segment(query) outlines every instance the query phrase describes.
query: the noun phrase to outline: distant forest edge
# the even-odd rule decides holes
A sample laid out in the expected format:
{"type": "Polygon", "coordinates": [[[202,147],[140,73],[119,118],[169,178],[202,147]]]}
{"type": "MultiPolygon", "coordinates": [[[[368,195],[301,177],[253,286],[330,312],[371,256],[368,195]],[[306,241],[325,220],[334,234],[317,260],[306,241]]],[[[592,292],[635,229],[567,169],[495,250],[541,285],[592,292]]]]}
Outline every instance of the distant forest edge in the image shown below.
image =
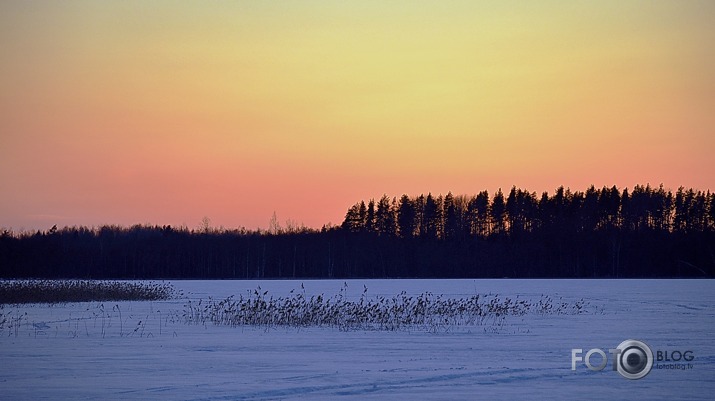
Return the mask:
{"type": "Polygon", "coordinates": [[[485,190],[474,196],[428,195],[361,201],[349,208],[341,226],[325,226],[319,230],[291,225],[284,229],[273,219],[268,231],[232,230],[212,228],[207,221],[198,229],[138,225],[127,228],[117,226],[53,228],[47,231],[15,233],[4,229],[0,236],[0,278],[114,278],[145,279],[168,278],[397,278],[564,277],[715,277],[715,194],[680,187],[674,194],[661,187],[635,186],[633,190],[592,186],[583,192],[559,188],[551,195],[546,192],[540,195],[514,187],[506,194],[499,190],[492,197],[485,190]]]}

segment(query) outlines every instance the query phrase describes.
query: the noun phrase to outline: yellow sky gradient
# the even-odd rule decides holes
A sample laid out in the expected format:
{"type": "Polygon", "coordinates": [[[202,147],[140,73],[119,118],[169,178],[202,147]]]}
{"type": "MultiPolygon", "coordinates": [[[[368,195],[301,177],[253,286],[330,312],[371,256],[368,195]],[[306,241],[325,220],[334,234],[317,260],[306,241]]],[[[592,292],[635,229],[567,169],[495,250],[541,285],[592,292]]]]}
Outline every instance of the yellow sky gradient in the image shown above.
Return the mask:
{"type": "Polygon", "coordinates": [[[465,1],[253,2],[0,2],[0,227],[48,229],[51,225],[149,223],[198,225],[204,215],[216,225],[266,227],[272,213],[315,227],[329,222],[340,223],[348,206],[359,199],[406,193],[473,193],[516,185],[541,193],[562,185],[583,191],[589,184],[630,187],[637,183],[715,189],[715,45],[715,5],[712,1],[484,2],[465,1]]]}

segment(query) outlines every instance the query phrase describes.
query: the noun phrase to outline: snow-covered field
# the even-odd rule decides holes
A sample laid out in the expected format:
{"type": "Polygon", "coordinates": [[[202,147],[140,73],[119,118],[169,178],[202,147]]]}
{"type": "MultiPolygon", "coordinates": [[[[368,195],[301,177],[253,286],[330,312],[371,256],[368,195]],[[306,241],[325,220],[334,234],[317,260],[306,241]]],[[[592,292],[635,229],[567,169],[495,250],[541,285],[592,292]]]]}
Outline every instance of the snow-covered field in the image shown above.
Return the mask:
{"type": "MultiPolygon", "coordinates": [[[[415,296],[427,291],[452,297],[465,297],[481,294],[537,299],[543,294],[569,302],[583,298],[589,302],[589,313],[558,315],[531,314],[507,319],[505,326],[456,327],[446,332],[433,333],[416,330],[390,331],[344,331],[328,328],[243,328],[183,324],[182,315],[186,299],[222,298],[260,288],[274,296],[285,296],[304,285],[306,294],[336,295],[345,284],[344,280],[322,281],[174,281],[174,286],[185,294],[183,299],[158,302],[124,302],[10,306],[0,309],[6,322],[0,333],[0,400],[164,399],[169,400],[375,399],[444,400],[507,399],[712,399],[715,392],[715,280],[347,280],[347,295],[358,299],[367,285],[369,296],[392,296],[404,291],[415,296]],[[571,370],[571,348],[599,348],[607,352],[627,339],[643,340],[655,351],[690,351],[695,357],[687,370],[653,369],[644,379],[630,380],[611,370],[611,360],[604,371],[591,371],[580,362],[571,370]]],[[[590,362],[599,365],[598,354],[590,362]]]]}

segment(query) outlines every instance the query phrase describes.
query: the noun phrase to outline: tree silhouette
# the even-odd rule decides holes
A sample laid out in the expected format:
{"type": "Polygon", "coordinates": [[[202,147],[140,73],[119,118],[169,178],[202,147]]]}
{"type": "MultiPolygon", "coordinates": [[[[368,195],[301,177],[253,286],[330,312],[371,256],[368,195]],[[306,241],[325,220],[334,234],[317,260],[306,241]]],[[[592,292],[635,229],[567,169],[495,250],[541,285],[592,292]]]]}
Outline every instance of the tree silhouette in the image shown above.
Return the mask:
{"type": "Polygon", "coordinates": [[[426,238],[435,239],[441,238],[441,221],[442,217],[441,202],[433,197],[430,192],[425,200],[424,213],[424,235],[426,238]]]}
{"type": "Polygon", "coordinates": [[[390,200],[387,195],[383,195],[383,196],[378,203],[375,217],[376,221],[376,227],[378,234],[383,235],[394,235],[395,231],[395,220],[393,215],[393,211],[391,207],[390,200]]]}
{"type": "Polygon", "coordinates": [[[397,221],[398,223],[399,233],[402,238],[412,238],[415,233],[415,219],[416,215],[414,202],[405,194],[403,194],[400,200],[397,221]]]}
{"type": "Polygon", "coordinates": [[[368,204],[367,210],[366,213],[365,230],[368,232],[374,232],[375,230],[375,204],[374,199],[371,199],[368,204]]]}
{"type": "Polygon", "coordinates": [[[460,235],[461,220],[462,218],[456,205],[454,197],[450,191],[445,197],[443,206],[444,214],[444,238],[450,240],[458,239],[460,235]]]}
{"type": "Polygon", "coordinates": [[[500,187],[495,194],[493,198],[490,210],[491,214],[491,230],[492,234],[500,235],[506,233],[506,208],[503,194],[500,187]]]}

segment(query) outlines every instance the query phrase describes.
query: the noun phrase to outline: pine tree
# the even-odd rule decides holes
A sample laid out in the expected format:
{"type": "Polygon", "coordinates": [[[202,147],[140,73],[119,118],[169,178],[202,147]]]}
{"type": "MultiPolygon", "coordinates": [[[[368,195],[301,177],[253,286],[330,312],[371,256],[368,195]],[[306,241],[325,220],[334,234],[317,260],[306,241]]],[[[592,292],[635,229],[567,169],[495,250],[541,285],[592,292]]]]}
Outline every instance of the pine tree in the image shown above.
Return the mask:
{"type": "Polygon", "coordinates": [[[376,231],[375,222],[375,203],[374,199],[370,199],[367,208],[366,216],[365,229],[368,232],[373,233],[376,231]]]}
{"type": "Polygon", "coordinates": [[[440,219],[439,206],[437,202],[430,192],[425,200],[424,215],[424,237],[435,239],[440,238],[440,219]]]}
{"type": "Polygon", "coordinates": [[[497,192],[494,196],[492,201],[491,208],[491,213],[492,233],[497,235],[501,235],[506,233],[506,226],[505,228],[506,220],[506,209],[505,205],[504,196],[500,187],[497,192]]]}
{"type": "Polygon", "coordinates": [[[391,223],[394,227],[394,222],[391,216],[392,212],[391,210],[390,201],[387,195],[383,195],[381,199],[378,201],[376,213],[375,218],[376,229],[379,235],[390,235],[394,232],[394,228],[390,228],[391,223]]]}
{"type": "Polygon", "coordinates": [[[476,225],[477,231],[477,235],[485,239],[490,233],[490,223],[489,219],[490,213],[490,207],[489,196],[488,191],[484,190],[477,195],[475,199],[475,207],[477,216],[476,225]]]}
{"type": "Polygon", "coordinates": [[[360,205],[361,204],[357,203],[350,207],[347,212],[344,220],[342,226],[342,228],[351,232],[356,232],[360,231],[361,227],[360,209],[360,205]]]}
{"type": "Polygon", "coordinates": [[[400,200],[397,221],[400,236],[404,238],[410,238],[414,236],[415,232],[415,211],[413,202],[405,193],[400,200]]]}
{"type": "Polygon", "coordinates": [[[457,210],[455,203],[454,198],[451,192],[449,192],[444,199],[444,238],[450,240],[457,238],[459,233],[459,221],[460,217],[457,210]]]}

